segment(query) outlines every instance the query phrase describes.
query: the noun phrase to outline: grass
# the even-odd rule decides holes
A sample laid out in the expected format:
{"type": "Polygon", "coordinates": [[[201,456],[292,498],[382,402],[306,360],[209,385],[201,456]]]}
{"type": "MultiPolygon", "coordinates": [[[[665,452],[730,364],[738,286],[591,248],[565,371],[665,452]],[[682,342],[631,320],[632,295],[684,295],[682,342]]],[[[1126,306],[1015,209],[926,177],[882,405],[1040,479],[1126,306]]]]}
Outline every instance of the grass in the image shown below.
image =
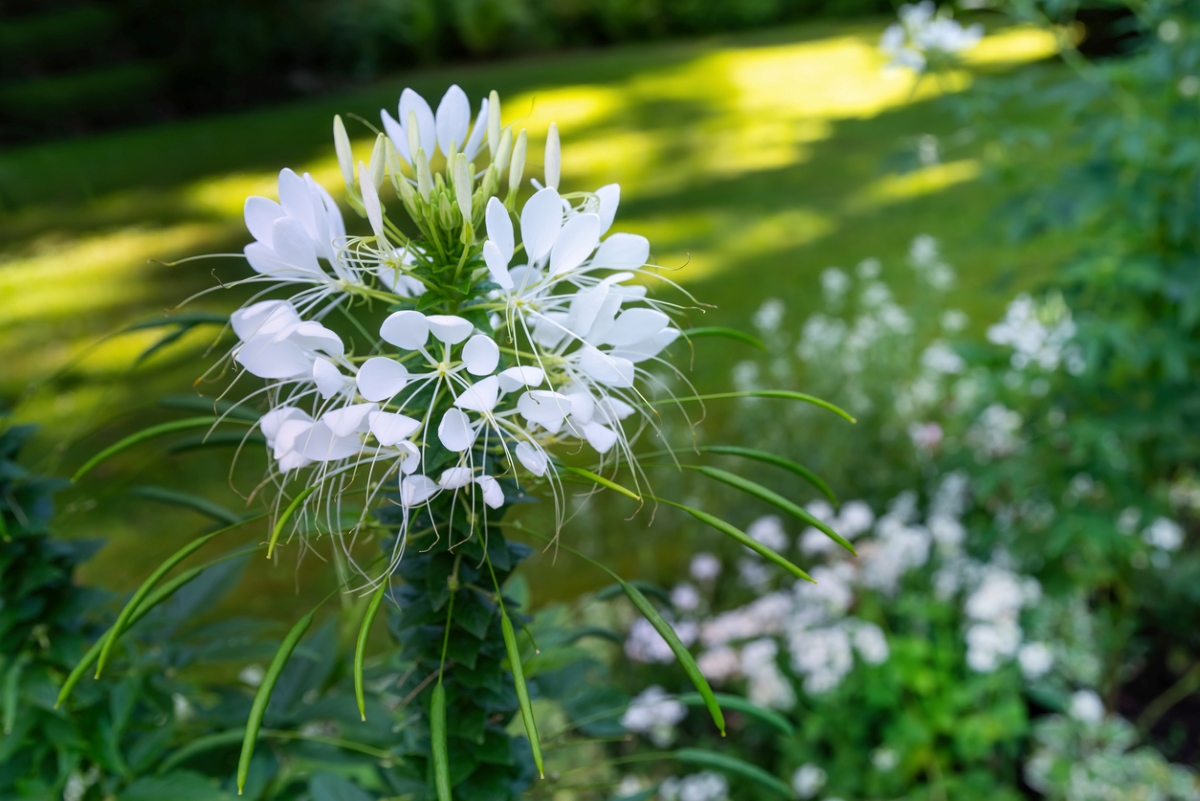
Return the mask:
{"type": "MultiPolygon", "coordinates": [[[[341,188],[329,134],[334,112],[377,121],[379,107],[392,108],[405,84],[435,98],[454,81],[476,98],[493,87],[502,93],[506,120],[529,127],[534,154],[550,121],[558,121],[564,143],[564,183],[567,190],[621,182],[620,228],[650,236],[656,261],[698,298],[714,304],[702,324],[742,326],[766,296],[784,299],[794,329],[817,306],[817,274],[828,265],[850,266],[870,256],[896,266],[914,235],[927,232],[942,240],[945,255],[961,272],[953,299],[979,326],[994,318],[1015,289],[1051,266],[1054,254],[1006,248],[987,226],[1001,191],[980,181],[980,156],[967,145],[943,162],[901,172],[892,169],[929,134],[951,142],[962,133],[936,98],[966,87],[975,72],[1010,69],[1047,56],[1051,42],[1034,32],[1010,29],[988,38],[972,55],[970,69],[940,84],[884,71],[875,46],[885,21],[862,23],[820,23],[722,39],[573,53],[531,60],[430,70],[339,95],[294,104],[17,149],[0,155],[0,308],[0,392],[21,420],[41,423],[46,468],[66,473],[115,437],[171,415],[155,408],[156,397],[186,392],[203,369],[198,359],[213,329],[199,330],[135,366],[136,357],[162,333],[153,331],[99,340],[133,322],[159,315],[185,297],[245,271],[236,260],[177,261],[193,254],[239,252],[246,239],[240,211],[246,194],[274,195],[274,177],[283,165],[307,170],[337,194],[341,188]]],[[[205,523],[197,514],[130,497],[130,485],[152,483],[195,491],[236,509],[244,504],[229,486],[227,450],[163,459],[148,445],[126,455],[65,494],[57,525],[68,536],[104,536],[109,544],[85,570],[85,579],[124,591],[205,523]]],[[[239,612],[271,614],[293,606],[292,593],[321,594],[325,571],[310,554],[297,574],[294,545],[275,568],[250,570],[237,600],[239,612]]],[[[679,554],[653,559],[668,534],[594,546],[633,573],[635,561],[667,570],[679,554]]],[[[739,346],[720,344],[696,368],[700,387],[723,385],[739,346]]],[[[262,472],[260,456],[241,461],[234,483],[245,492],[262,472]]],[[[561,573],[542,584],[545,597],[578,590],[577,578],[561,573]]],[[[201,298],[196,307],[231,311],[241,296],[219,292],[201,298]]],[[[895,267],[884,275],[902,294],[916,289],[895,267]]],[[[356,143],[366,157],[369,131],[356,143]]]]}

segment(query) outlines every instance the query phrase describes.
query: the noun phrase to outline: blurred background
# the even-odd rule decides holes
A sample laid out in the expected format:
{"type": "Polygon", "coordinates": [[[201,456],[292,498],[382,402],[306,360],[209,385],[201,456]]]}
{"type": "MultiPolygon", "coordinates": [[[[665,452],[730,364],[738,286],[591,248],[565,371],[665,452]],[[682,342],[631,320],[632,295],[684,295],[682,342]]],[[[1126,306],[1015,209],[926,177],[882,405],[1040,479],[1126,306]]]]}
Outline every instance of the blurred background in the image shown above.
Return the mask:
{"type": "MultiPolygon", "coordinates": [[[[843,504],[836,508],[805,481],[751,468],[747,473],[871,543],[857,567],[812,545],[804,526],[727,492],[667,477],[758,538],[826,567],[825,595],[803,596],[783,619],[763,606],[788,589],[745,555],[667,510],[648,529],[624,508],[589,509],[572,523],[571,543],[623,572],[661,586],[713,681],[789,718],[783,735],[743,718],[732,748],[801,798],[1197,798],[1188,769],[1200,755],[1198,642],[1186,625],[1200,609],[1188,536],[1200,505],[1196,488],[1197,152],[1190,126],[1200,118],[1196,10],[1179,3],[1027,3],[956,10],[987,35],[946,68],[920,73],[891,67],[878,42],[896,13],[888,0],[319,0],[240,2],[7,0],[0,8],[0,393],[13,424],[33,424],[4,482],[70,474],[94,452],[149,423],[174,419],[196,394],[219,395],[223,376],[205,378],[217,327],[161,324],[167,311],[229,313],[249,296],[222,283],[244,276],[242,203],[248,194],[274,195],[279,168],[307,171],[343,200],[330,123],[340,113],[360,158],[369,153],[379,115],[409,86],[434,102],[453,83],[475,99],[499,90],[506,121],[530,129],[530,154],[540,154],[550,121],[561,130],[565,190],[621,183],[620,228],[649,237],[655,261],[708,308],[689,312],[689,324],[742,328],[763,344],[708,340],[686,359],[699,391],[777,386],[830,397],[860,418],[854,428],[751,401],[709,408],[704,437],[773,449],[819,472],[843,504]]],[[[225,572],[173,613],[148,622],[134,673],[180,683],[123,692],[162,696],[134,742],[172,714],[179,724],[117,768],[82,745],[42,779],[27,745],[37,726],[64,719],[16,657],[6,663],[3,787],[24,798],[185,798],[226,798],[219,759],[166,786],[147,779],[171,748],[221,730],[245,698],[270,637],[335,584],[328,563],[290,551],[280,561],[225,572]],[[163,632],[205,644],[174,658],[154,650],[163,632]]],[[[262,447],[201,447],[195,439],[120,455],[80,486],[56,486],[42,523],[66,551],[58,559],[66,658],[159,562],[223,514],[247,515],[266,462],[262,447]]],[[[680,690],[680,675],[622,605],[589,595],[609,583],[540,554],[522,568],[533,610],[617,632],[619,642],[562,657],[604,663],[606,682],[643,703],[588,759],[711,739],[698,718],[638,695],[650,684],[680,690]]],[[[530,797],[716,800],[779,797],[742,775],[670,767],[606,768],[593,782],[530,797]]],[[[418,798],[357,764],[281,748],[263,772],[290,770],[255,796],[317,799],[418,798]]],[[[0,624],[16,655],[52,617],[44,604],[0,624]]],[[[278,718],[327,738],[351,735],[311,709],[278,718]]],[[[299,681],[296,699],[333,692],[344,676],[332,667],[299,681]]],[[[17,579],[15,556],[6,563],[10,606],[47,583],[17,579]]],[[[552,695],[554,665],[546,666],[545,705],[584,715],[552,695]]]]}

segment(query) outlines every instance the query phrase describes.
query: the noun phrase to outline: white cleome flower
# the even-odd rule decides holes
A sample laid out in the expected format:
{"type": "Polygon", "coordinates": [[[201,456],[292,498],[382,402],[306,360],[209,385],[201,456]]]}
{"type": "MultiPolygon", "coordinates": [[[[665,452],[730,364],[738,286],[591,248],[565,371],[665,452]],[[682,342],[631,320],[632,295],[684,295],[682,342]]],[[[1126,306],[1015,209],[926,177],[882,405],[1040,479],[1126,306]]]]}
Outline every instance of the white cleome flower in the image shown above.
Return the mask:
{"type": "Polygon", "coordinates": [[[948,16],[948,7],[939,13],[933,0],[923,0],[919,3],[903,5],[899,10],[899,21],[886,29],[880,40],[880,50],[889,60],[888,67],[908,69],[919,74],[934,64],[941,64],[959,53],[975,46],[983,38],[983,27],[977,23],[966,28],[948,16]]]}

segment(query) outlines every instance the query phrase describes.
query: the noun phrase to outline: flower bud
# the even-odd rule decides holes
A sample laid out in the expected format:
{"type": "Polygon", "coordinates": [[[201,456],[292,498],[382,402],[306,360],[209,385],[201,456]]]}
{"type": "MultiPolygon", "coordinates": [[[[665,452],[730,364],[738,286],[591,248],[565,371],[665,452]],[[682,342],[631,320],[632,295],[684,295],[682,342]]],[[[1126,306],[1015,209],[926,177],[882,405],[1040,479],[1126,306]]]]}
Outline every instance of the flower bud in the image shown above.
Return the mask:
{"type": "Polygon", "coordinates": [[[544,166],[545,182],[547,187],[557,189],[559,185],[561,164],[561,152],[559,135],[556,123],[552,122],[549,127],[546,143],[544,166]]]}
{"type": "Polygon", "coordinates": [[[525,163],[527,143],[527,132],[523,128],[518,136],[513,149],[512,160],[509,175],[509,194],[515,194],[519,189],[525,163]]]}
{"type": "Polygon", "coordinates": [[[493,156],[493,161],[497,174],[497,178],[508,168],[508,161],[512,151],[512,132],[510,128],[505,128],[500,137],[498,147],[493,156]]]}
{"type": "Polygon", "coordinates": [[[469,223],[472,217],[472,204],[473,180],[466,156],[462,154],[458,154],[454,161],[454,185],[458,206],[464,221],[469,223]]]}
{"type": "Polygon", "coordinates": [[[386,136],[380,132],[377,136],[367,168],[369,172],[369,177],[377,190],[382,184],[385,172],[386,160],[386,136]]]}
{"type": "Polygon", "coordinates": [[[492,90],[489,96],[488,103],[487,138],[489,153],[495,162],[498,147],[500,143],[501,132],[500,100],[497,91],[492,90]]]}
{"type": "Polygon", "coordinates": [[[336,154],[344,181],[347,186],[353,186],[355,182],[354,165],[351,145],[343,122],[340,116],[335,114],[333,128],[336,154]]]}
{"type": "Polygon", "coordinates": [[[407,122],[406,131],[408,142],[408,150],[412,158],[416,159],[416,155],[421,148],[419,128],[415,111],[410,110],[409,117],[407,122]]]}
{"type": "Polygon", "coordinates": [[[415,152],[416,167],[418,190],[422,198],[425,202],[429,202],[433,184],[429,161],[423,149],[418,148],[415,152]]]}

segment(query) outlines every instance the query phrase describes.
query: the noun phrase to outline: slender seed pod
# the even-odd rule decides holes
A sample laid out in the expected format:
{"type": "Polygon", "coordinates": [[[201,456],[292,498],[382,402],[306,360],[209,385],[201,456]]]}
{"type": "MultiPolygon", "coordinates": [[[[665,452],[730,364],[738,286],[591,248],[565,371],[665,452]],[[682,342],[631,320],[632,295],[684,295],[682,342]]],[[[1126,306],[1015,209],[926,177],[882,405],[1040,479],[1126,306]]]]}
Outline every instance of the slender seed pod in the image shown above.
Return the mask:
{"type": "Polygon", "coordinates": [[[361,719],[365,722],[364,666],[365,654],[371,628],[373,624],[385,595],[388,585],[387,581],[383,581],[373,595],[361,622],[357,640],[354,661],[354,679],[356,700],[361,719]]]}
{"type": "Polygon", "coordinates": [[[500,100],[497,92],[493,90],[489,93],[488,104],[487,137],[489,152],[494,162],[497,161],[496,156],[501,136],[501,127],[500,100]]]}
{"type": "Polygon", "coordinates": [[[333,126],[335,149],[340,168],[345,184],[349,187],[355,184],[354,164],[351,145],[344,124],[340,115],[335,115],[333,126]]]}
{"type": "Polygon", "coordinates": [[[520,653],[511,621],[502,607],[501,612],[501,628],[510,665],[523,722],[532,751],[535,764],[541,778],[545,779],[543,759],[537,727],[520,658],[520,653]]]}
{"type": "Polygon", "coordinates": [[[435,785],[438,801],[452,801],[451,789],[449,777],[448,749],[446,727],[446,700],[445,691],[442,681],[439,679],[432,694],[430,718],[431,743],[433,756],[435,785]]]}
{"type": "Polygon", "coordinates": [[[549,127],[545,148],[544,171],[545,183],[547,187],[557,189],[560,181],[561,163],[561,148],[559,134],[556,123],[552,122],[549,127]]]}
{"type": "Polygon", "coordinates": [[[293,627],[280,646],[272,661],[256,694],[247,723],[237,770],[238,795],[242,794],[247,779],[256,741],[271,694],[287,662],[300,640],[312,623],[314,613],[310,612],[300,619],[293,627]]]}
{"type": "Polygon", "coordinates": [[[318,487],[314,486],[305,489],[299,493],[285,509],[276,522],[268,542],[267,555],[268,560],[272,557],[274,548],[284,527],[299,507],[318,487]]]}

